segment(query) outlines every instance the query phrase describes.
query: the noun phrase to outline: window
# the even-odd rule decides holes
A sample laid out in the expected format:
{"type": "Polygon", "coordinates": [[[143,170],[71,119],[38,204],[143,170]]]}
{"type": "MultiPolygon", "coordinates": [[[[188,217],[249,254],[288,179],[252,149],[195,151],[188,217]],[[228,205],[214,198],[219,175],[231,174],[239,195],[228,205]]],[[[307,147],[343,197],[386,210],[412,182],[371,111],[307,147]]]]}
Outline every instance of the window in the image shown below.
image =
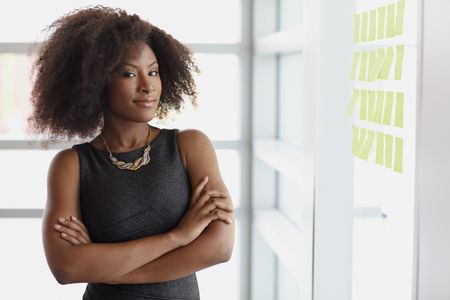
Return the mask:
{"type": "Polygon", "coordinates": [[[89,5],[102,5],[122,8],[152,22],[192,48],[202,73],[196,78],[199,94],[200,108],[196,112],[188,105],[183,113],[166,122],[156,122],[156,126],[171,128],[198,128],[207,134],[215,146],[223,178],[234,200],[236,209],[236,240],[232,259],[229,263],[216,266],[198,273],[199,282],[202,298],[227,299],[239,299],[245,292],[246,265],[241,264],[241,251],[246,251],[247,247],[240,242],[246,238],[248,223],[240,219],[245,213],[246,204],[241,202],[247,195],[245,166],[248,162],[243,122],[248,122],[242,116],[249,102],[243,97],[247,92],[242,83],[242,73],[248,63],[243,50],[242,10],[246,8],[239,0],[225,1],[192,0],[146,1],[91,1],[53,2],[45,1],[26,3],[27,9],[23,11],[24,1],[8,2],[8,9],[0,9],[0,27],[16,29],[4,31],[0,37],[0,159],[2,166],[0,173],[2,192],[0,196],[0,229],[5,233],[0,262],[3,271],[0,280],[8,283],[1,292],[2,297],[12,296],[22,298],[29,298],[44,294],[52,298],[79,299],[86,284],[80,284],[61,286],[56,283],[46,264],[41,239],[41,219],[46,197],[46,175],[50,161],[57,152],[72,145],[65,143],[56,145],[45,151],[26,132],[26,120],[32,110],[29,101],[31,89],[30,75],[31,61],[29,50],[31,43],[45,39],[41,30],[59,17],[74,9],[89,5]],[[34,286],[30,289],[23,289],[19,286],[25,280],[34,286]],[[15,260],[10,258],[19,256],[25,259],[15,260]],[[42,11],[41,7],[53,8],[42,11]],[[225,279],[227,283],[226,287],[222,284],[225,279]],[[23,265],[17,265],[17,261],[21,261],[23,265]],[[44,12],[37,16],[36,11],[44,12]]]}

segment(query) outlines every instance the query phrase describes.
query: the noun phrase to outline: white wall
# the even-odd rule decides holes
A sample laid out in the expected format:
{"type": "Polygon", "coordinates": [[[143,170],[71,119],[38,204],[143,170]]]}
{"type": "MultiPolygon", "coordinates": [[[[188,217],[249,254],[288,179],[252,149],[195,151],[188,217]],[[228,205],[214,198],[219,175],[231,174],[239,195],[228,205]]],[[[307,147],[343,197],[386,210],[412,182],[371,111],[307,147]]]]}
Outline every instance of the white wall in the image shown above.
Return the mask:
{"type": "Polygon", "coordinates": [[[450,0],[423,0],[423,15],[422,58],[421,63],[422,73],[421,84],[419,92],[417,142],[416,198],[418,206],[418,238],[417,242],[418,248],[417,256],[418,260],[417,271],[417,300],[439,300],[450,299],[450,144],[450,17],[450,0]]]}

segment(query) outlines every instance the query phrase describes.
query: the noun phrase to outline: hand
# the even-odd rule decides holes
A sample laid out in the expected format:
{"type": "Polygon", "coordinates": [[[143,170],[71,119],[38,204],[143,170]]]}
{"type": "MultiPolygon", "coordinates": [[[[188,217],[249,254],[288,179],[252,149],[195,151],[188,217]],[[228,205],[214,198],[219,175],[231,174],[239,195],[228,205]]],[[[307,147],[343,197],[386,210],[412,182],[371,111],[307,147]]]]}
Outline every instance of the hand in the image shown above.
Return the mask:
{"type": "Polygon", "coordinates": [[[233,212],[233,208],[226,193],[214,190],[204,190],[209,177],[205,177],[198,185],[195,189],[192,195],[189,208],[177,226],[172,232],[178,238],[182,244],[184,246],[195,240],[212,221],[218,219],[223,221],[228,224],[233,223],[229,213],[233,212]]]}
{"type": "Polygon", "coordinates": [[[74,245],[88,244],[92,243],[89,235],[88,231],[85,226],[78,218],[72,216],[68,219],[62,217],[58,218],[59,223],[54,225],[54,227],[60,234],[60,238],[74,245]]]}

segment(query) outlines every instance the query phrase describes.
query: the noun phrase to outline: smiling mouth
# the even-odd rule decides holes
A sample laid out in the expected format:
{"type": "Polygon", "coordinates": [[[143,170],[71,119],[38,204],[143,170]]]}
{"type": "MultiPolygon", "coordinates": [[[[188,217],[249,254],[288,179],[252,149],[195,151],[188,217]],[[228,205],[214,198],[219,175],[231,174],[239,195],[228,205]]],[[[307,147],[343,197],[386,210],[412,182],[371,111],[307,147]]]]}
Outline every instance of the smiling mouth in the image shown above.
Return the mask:
{"type": "Polygon", "coordinates": [[[136,100],[133,100],[133,104],[134,103],[139,106],[146,107],[153,107],[156,102],[156,100],[154,99],[140,99],[136,100]]]}

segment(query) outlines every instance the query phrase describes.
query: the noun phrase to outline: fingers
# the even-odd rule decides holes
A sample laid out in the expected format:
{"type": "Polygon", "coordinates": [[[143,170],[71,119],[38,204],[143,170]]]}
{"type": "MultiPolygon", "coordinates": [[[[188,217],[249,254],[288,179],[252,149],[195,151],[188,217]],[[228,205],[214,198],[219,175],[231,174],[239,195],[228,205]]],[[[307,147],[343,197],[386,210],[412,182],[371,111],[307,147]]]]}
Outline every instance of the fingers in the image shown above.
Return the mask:
{"type": "Polygon", "coordinates": [[[227,212],[233,212],[234,210],[232,206],[230,205],[230,201],[224,198],[211,198],[205,203],[204,208],[205,211],[209,212],[216,208],[219,208],[227,212]]]}
{"type": "Polygon", "coordinates": [[[208,175],[207,177],[206,175],[202,180],[197,186],[194,191],[192,195],[191,201],[191,205],[193,205],[200,196],[200,195],[202,191],[206,185],[209,179],[208,175]]]}
{"type": "Polygon", "coordinates": [[[201,207],[202,206],[211,198],[224,198],[228,196],[228,194],[220,191],[214,190],[208,190],[210,191],[205,191],[200,197],[195,204],[197,207],[201,207]]]}
{"type": "Polygon", "coordinates": [[[232,222],[232,218],[229,217],[229,213],[225,212],[224,210],[218,209],[213,209],[210,213],[210,221],[218,219],[223,221],[227,224],[231,224],[233,221],[232,222]]]}
{"type": "Polygon", "coordinates": [[[91,242],[87,231],[84,226],[79,220],[75,219],[70,220],[63,218],[58,218],[59,224],[54,224],[54,228],[61,233],[61,238],[65,239],[73,244],[82,244],[80,243],[86,244],[91,242]]]}

